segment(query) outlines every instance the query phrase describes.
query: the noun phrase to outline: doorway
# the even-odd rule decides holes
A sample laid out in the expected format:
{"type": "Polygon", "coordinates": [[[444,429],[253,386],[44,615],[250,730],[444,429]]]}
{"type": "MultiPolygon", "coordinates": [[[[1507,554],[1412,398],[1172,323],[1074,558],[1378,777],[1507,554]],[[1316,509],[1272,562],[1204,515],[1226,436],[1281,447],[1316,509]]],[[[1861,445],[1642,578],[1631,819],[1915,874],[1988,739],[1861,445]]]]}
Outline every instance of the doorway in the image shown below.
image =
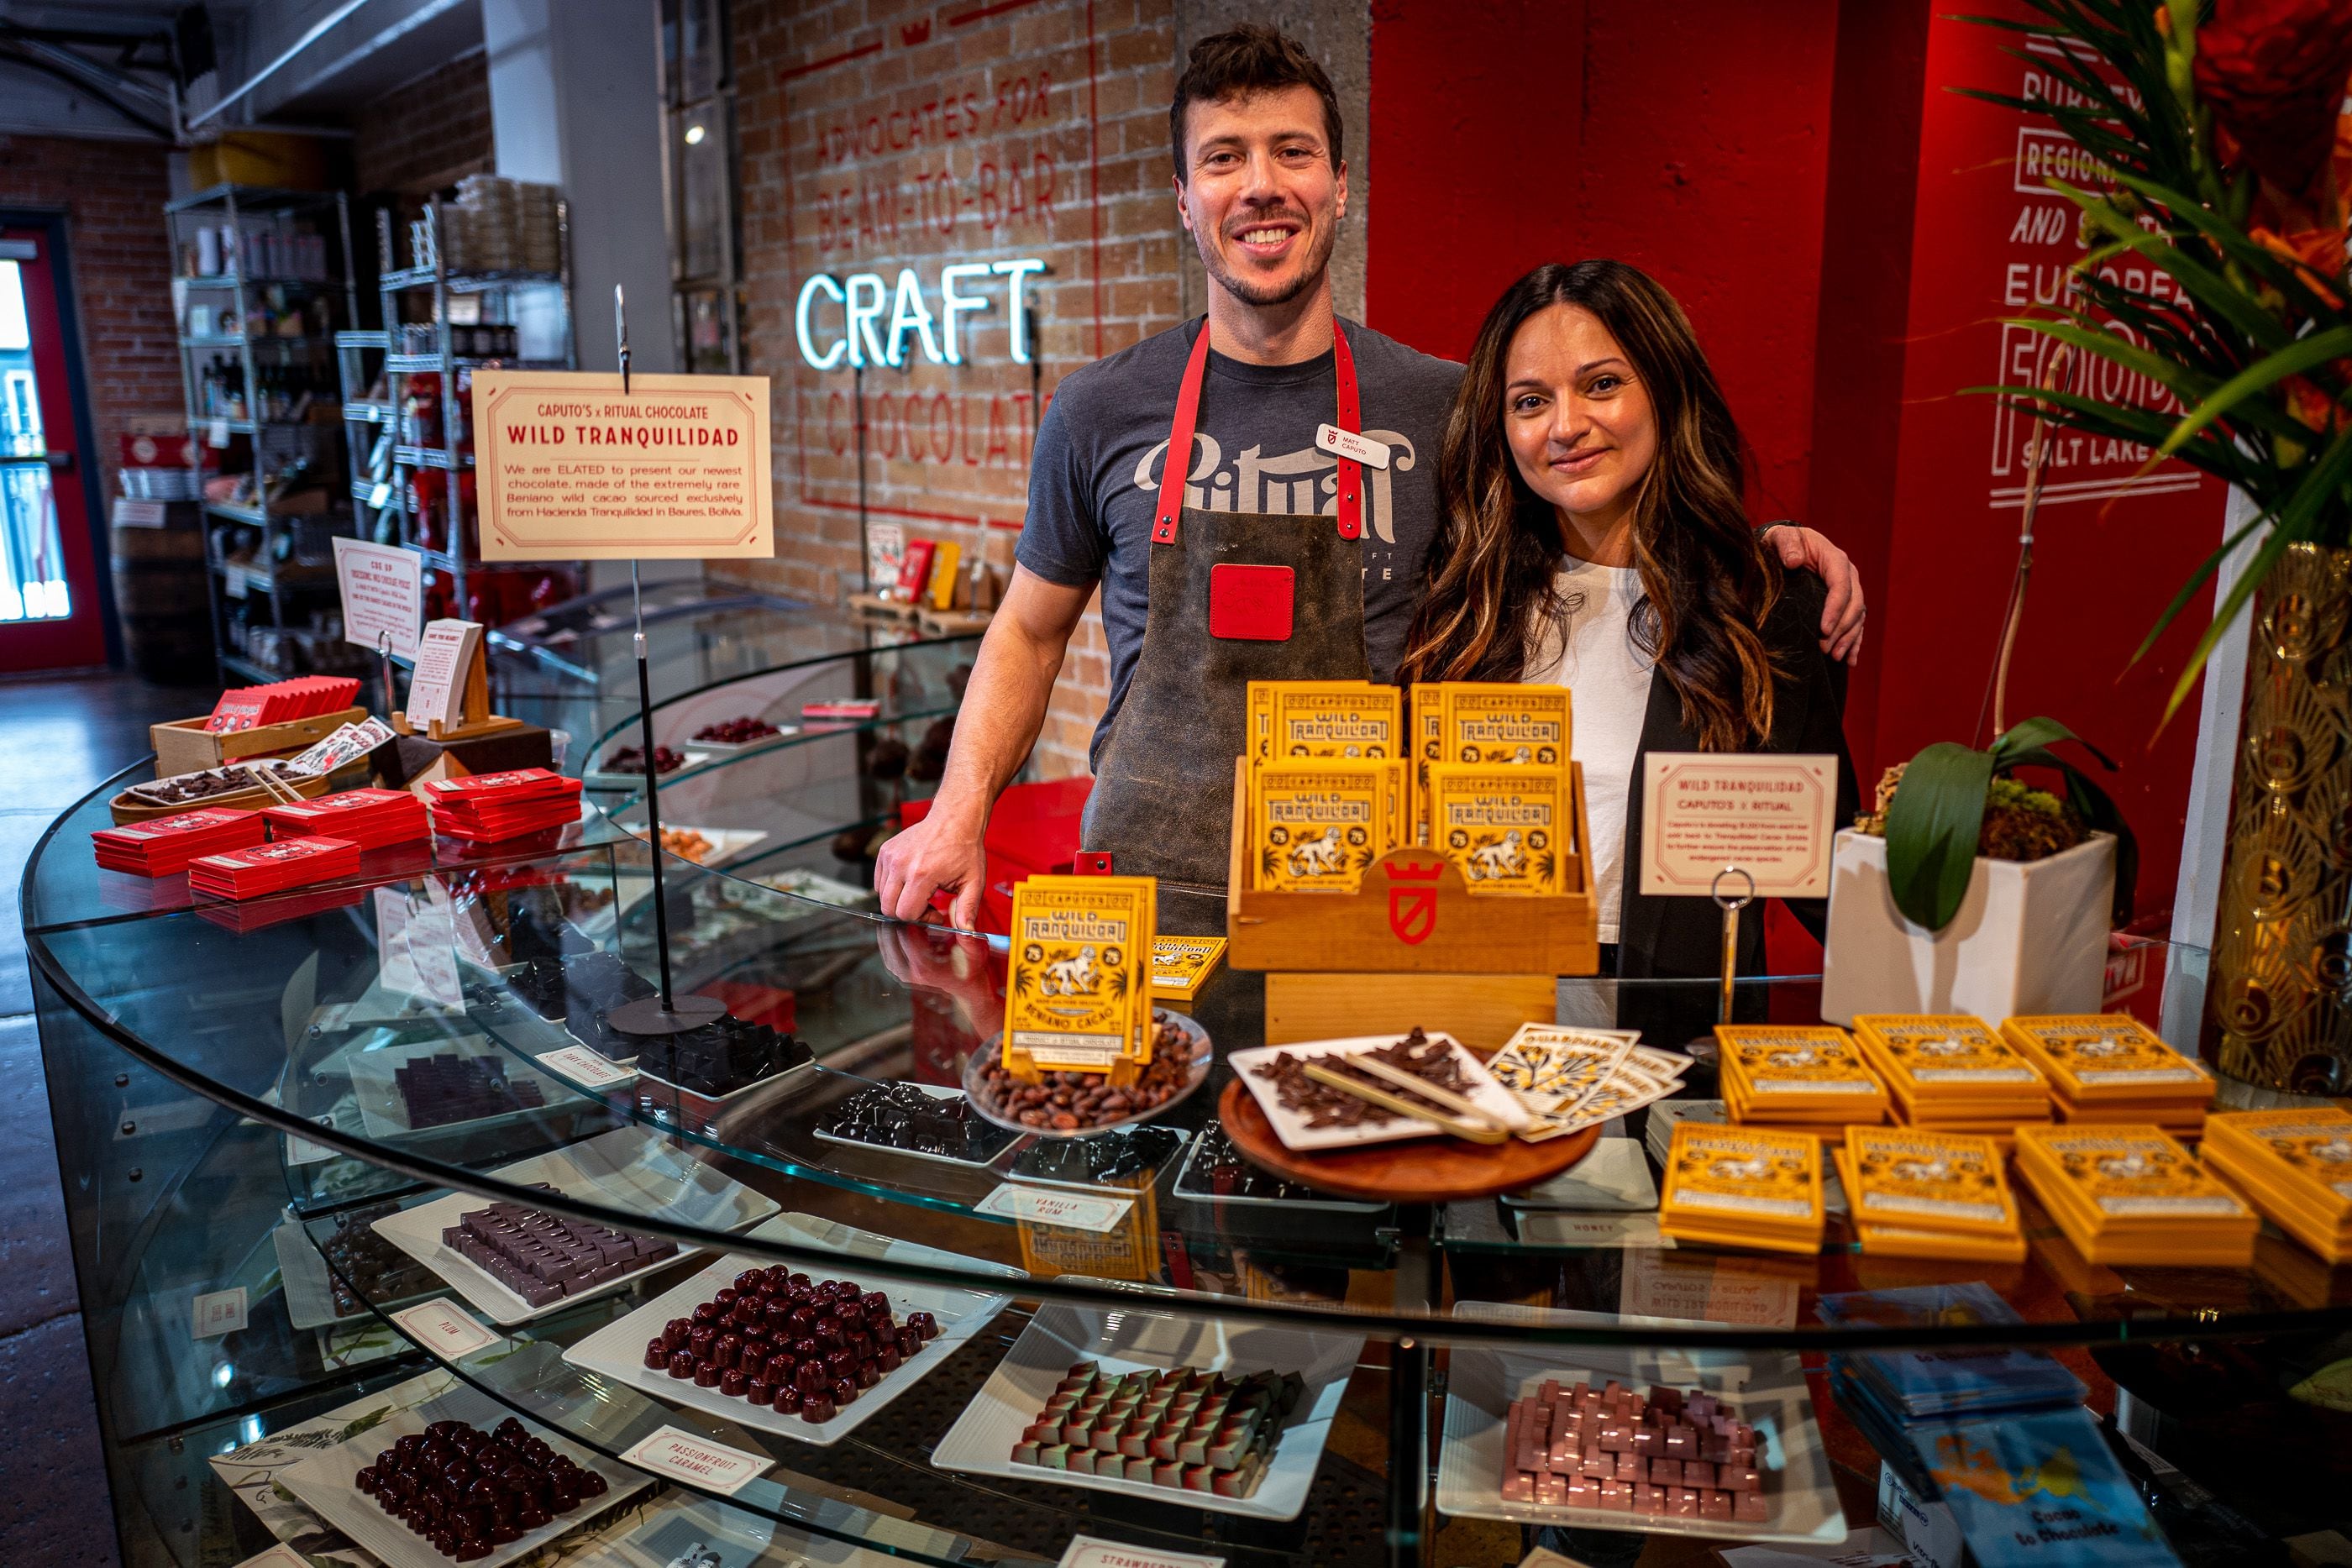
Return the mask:
{"type": "Polygon", "coordinates": [[[109,660],[110,607],[101,583],[102,549],[87,405],[76,381],[81,364],[61,215],[0,212],[0,674],[104,665],[109,660]]]}

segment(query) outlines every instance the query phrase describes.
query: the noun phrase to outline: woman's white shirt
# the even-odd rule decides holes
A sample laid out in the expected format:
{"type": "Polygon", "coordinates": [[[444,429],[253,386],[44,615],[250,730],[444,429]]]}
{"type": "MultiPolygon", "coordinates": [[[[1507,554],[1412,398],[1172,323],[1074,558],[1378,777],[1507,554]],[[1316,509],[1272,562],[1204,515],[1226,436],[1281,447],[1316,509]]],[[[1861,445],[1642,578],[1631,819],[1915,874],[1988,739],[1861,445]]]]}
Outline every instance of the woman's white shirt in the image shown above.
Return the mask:
{"type": "Polygon", "coordinates": [[[1591,839],[1589,852],[1598,899],[1598,941],[1619,941],[1629,789],[1650,695],[1654,662],[1634,644],[1630,618],[1643,593],[1637,569],[1600,566],[1568,556],[1555,580],[1563,611],[1559,623],[1539,630],[1527,666],[1528,682],[1566,685],[1573,692],[1571,756],[1582,765],[1591,839]]]}

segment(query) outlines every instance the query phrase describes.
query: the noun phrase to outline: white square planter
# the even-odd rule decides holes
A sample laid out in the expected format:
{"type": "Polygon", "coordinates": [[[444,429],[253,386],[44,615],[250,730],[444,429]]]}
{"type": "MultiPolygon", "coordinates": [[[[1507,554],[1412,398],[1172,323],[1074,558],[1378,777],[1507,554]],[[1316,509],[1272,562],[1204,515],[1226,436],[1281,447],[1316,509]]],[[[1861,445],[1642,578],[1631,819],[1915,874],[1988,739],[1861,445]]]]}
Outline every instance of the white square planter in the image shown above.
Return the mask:
{"type": "Polygon", "coordinates": [[[1844,1026],[1865,1013],[1968,1013],[1994,1023],[2016,1014],[2095,1013],[2101,1006],[2115,873],[2115,840],[2099,833],[2070,851],[2031,863],[1977,858],[1958,915],[1942,931],[1931,932],[1905,917],[1893,898],[1885,840],[1846,829],[1836,835],[1822,1004],[1823,1019],[1844,1026]]]}

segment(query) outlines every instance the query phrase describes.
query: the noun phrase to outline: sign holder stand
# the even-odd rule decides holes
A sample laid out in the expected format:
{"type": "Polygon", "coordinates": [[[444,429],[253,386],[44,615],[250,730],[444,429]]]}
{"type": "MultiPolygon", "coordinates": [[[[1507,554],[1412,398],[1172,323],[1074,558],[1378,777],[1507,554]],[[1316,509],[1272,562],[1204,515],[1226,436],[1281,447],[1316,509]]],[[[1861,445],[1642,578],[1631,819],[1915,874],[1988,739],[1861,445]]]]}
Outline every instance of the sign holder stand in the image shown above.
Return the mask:
{"type": "Polygon", "coordinates": [[[388,719],[400,711],[395,691],[390,632],[380,630],[377,634],[376,650],[378,653],[384,714],[388,719]]]}
{"type": "MultiPolygon", "coordinates": [[[[638,1038],[675,1036],[712,1023],[726,1014],[723,1002],[698,995],[675,996],[668,945],[667,917],[647,648],[644,629],[639,562],[631,559],[631,585],[635,619],[634,646],[639,699],[640,747],[644,767],[646,831],[652,869],[654,919],[659,977],[658,995],[627,1003],[613,1010],[605,1020],[614,1031],[638,1038]]],[[[629,395],[630,359],[623,287],[614,286],[616,339],[624,398],[629,395]]]]}
{"type": "Polygon", "coordinates": [[[1740,912],[1754,901],[1757,883],[1753,874],[1734,863],[1718,872],[1710,883],[1710,895],[1723,912],[1723,925],[1718,1022],[1732,1023],[1737,956],[1740,912]],[[1746,880],[1747,892],[1735,897],[1727,897],[1722,891],[1724,878],[1736,876],[1746,880]]]}

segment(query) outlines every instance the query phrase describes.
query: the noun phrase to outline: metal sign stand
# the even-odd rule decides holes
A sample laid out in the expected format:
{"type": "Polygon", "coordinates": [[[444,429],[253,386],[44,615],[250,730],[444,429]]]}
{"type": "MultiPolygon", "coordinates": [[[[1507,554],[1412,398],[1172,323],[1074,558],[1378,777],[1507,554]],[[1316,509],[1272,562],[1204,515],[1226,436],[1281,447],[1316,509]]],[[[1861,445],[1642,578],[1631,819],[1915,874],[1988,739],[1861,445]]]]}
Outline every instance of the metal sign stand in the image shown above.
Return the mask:
{"type": "MultiPolygon", "coordinates": [[[[644,770],[648,845],[652,863],[654,917],[659,975],[659,995],[630,1002],[611,1011],[606,1021],[616,1031],[639,1038],[677,1035],[711,1023],[725,1015],[724,1004],[710,997],[675,995],[668,945],[667,904],[647,650],[644,630],[639,564],[631,560],[631,576],[635,621],[634,645],[640,706],[640,743],[644,770]]],[[[614,286],[616,335],[624,398],[629,395],[630,361],[623,287],[614,286]]]]}
{"type": "Polygon", "coordinates": [[[1754,901],[1756,885],[1753,874],[1736,865],[1728,865],[1716,874],[1710,884],[1710,894],[1723,913],[1723,926],[1718,1022],[1732,1023],[1738,942],[1740,912],[1754,901]],[[1747,893],[1727,899],[1721,890],[1725,878],[1736,876],[1746,880],[1747,893]]]}

